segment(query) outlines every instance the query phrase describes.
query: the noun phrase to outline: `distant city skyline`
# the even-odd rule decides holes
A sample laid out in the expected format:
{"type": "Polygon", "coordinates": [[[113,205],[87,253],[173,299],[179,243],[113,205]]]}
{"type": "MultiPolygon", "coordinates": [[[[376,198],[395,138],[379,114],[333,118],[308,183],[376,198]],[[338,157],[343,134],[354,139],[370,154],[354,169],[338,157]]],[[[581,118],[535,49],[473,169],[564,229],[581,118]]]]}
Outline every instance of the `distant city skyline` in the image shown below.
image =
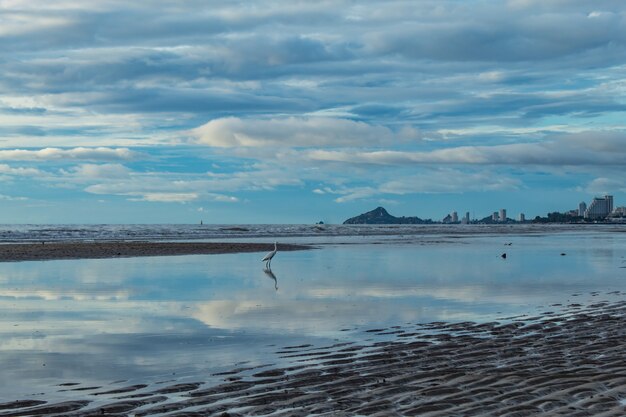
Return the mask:
{"type": "MultiPolygon", "coordinates": [[[[616,206],[613,195],[607,194],[601,197],[594,197],[588,206],[585,201],[580,202],[577,208],[571,209],[564,209],[552,211],[543,215],[537,215],[540,217],[545,217],[545,215],[552,213],[559,213],[573,217],[581,217],[587,220],[595,220],[604,219],[611,216],[626,217],[626,206],[616,206]]],[[[468,220],[477,221],[487,218],[494,222],[506,222],[510,220],[514,220],[521,222],[532,221],[532,218],[527,218],[525,212],[518,211],[516,220],[508,216],[507,212],[507,208],[501,208],[497,211],[494,211],[491,215],[481,216],[470,218],[468,212],[464,221],[458,221],[457,212],[453,210],[450,214],[446,214],[441,221],[443,223],[469,223],[468,220]]]]}
{"type": "Polygon", "coordinates": [[[626,118],[624,1],[579,2],[444,0],[369,2],[334,1],[302,2],[263,0],[248,2],[56,2],[17,0],[3,3],[0,12],[0,223],[335,223],[382,205],[397,214],[441,220],[447,210],[484,217],[505,206],[513,219],[522,211],[529,219],[611,193],[616,201],[626,201],[626,118]]]}

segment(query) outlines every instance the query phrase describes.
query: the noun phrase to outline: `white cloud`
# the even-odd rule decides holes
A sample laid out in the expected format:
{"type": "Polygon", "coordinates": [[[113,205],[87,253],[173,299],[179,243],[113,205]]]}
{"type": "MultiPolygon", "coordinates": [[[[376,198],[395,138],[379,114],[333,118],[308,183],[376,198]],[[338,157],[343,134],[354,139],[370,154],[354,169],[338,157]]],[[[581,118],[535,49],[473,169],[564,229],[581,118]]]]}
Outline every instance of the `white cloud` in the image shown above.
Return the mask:
{"type": "Polygon", "coordinates": [[[161,202],[168,203],[174,202],[179,203],[184,203],[193,201],[198,199],[198,193],[148,193],[142,193],[144,194],[137,193],[128,193],[128,195],[134,195],[139,194],[141,197],[133,197],[128,200],[135,201],[161,202]]]}
{"type": "Polygon", "coordinates": [[[0,194],[0,200],[7,201],[24,201],[29,200],[25,197],[19,197],[0,194]]]}
{"type": "Polygon", "coordinates": [[[129,198],[130,201],[144,201],[151,202],[174,203],[187,203],[202,199],[202,200],[207,201],[230,203],[240,202],[238,198],[231,196],[213,193],[183,193],[169,192],[155,193],[145,192],[146,193],[139,192],[132,192],[124,194],[130,196],[138,196],[129,198]]]}
{"type": "Polygon", "coordinates": [[[323,146],[333,147],[350,146],[375,146],[391,143],[395,140],[418,133],[407,128],[402,130],[401,134],[396,134],[387,127],[370,125],[366,123],[344,119],[323,117],[292,117],[265,119],[244,119],[233,117],[216,119],[192,131],[199,143],[217,147],[300,147],[323,146]]]}
{"type": "Polygon", "coordinates": [[[405,194],[420,193],[453,193],[515,190],[521,186],[520,181],[503,175],[495,175],[490,172],[466,172],[457,170],[445,169],[441,169],[433,171],[426,172],[385,182],[377,189],[382,193],[401,195],[405,194]]]}
{"type": "Polygon", "coordinates": [[[10,175],[17,176],[37,176],[42,174],[42,172],[36,168],[12,167],[6,164],[0,164],[0,174],[10,175]]]}
{"type": "Polygon", "coordinates": [[[300,177],[302,173],[293,172],[283,167],[275,167],[273,162],[256,164],[252,170],[229,172],[231,173],[219,173],[207,172],[208,180],[201,180],[193,184],[204,189],[224,191],[247,190],[255,191],[264,190],[272,190],[280,186],[299,186],[303,185],[303,181],[300,177]]]}
{"type": "Polygon", "coordinates": [[[352,164],[393,165],[409,164],[505,165],[538,165],[561,166],[594,165],[626,165],[626,135],[619,133],[595,132],[586,132],[577,135],[563,136],[532,143],[521,143],[487,146],[461,146],[429,151],[397,151],[393,150],[371,151],[331,150],[319,149],[302,152],[303,158],[315,161],[336,162],[352,164]]]}
{"type": "Polygon", "coordinates": [[[163,172],[141,172],[133,171],[119,164],[84,164],[63,172],[65,176],[59,178],[65,181],[69,176],[74,182],[87,183],[85,191],[93,194],[127,196],[131,201],[175,202],[208,201],[226,203],[234,203],[241,199],[231,194],[242,191],[260,191],[273,190],[281,186],[301,186],[305,183],[293,172],[286,168],[269,165],[256,164],[253,169],[223,173],[210,172],[193,174],[187,173],[163,172]]]}
{"type": "Polygon", "coordinates": [[[26,288],[28,289],[4,289],[0,290],[0,297],[15,299],[25,298],[30,299],[37,299],[49,301],[65,300],[80,301],[95,301],[124,300],[128,300],[131,292],[127,290],[105,291],[99,291],[96,293],[82,292],[78,290],[73,290],[65,289],[62,291],[35,289],[26,288]]]}
{"type": "Polygon", "coordinates": [[[50,148],[45,148],[38,150],[15,149],[7,150],[0,150],[0,160],[27,161],[44,161],[67,160],[130,160],[136,158],[139,154],[127,148],[113,148],[99,147],[95,148],[77,147],[72,149],[50,148]]]}
{"type": "Polygon", "coordinates": [[[239,199],[233,196],[224,195],[212,193],[207,194],[207,195],[212,201],[221,202],[227,202],[232,203],[239,202],[239,199]]]}
{"type": "Polygon", "coordinates": [[[128,173],[128,177],[113,178],[111,181],[101,182],[87,186],[84,190],[89,193],[101,195],[115,195],[128,197],[129,201],[140,201],[170,203],[186,203],[196,201],[207,201],[229,203],[239,202],[238,198],[233,196],[211,191],[228,187],[212,184],[212,181],[197,179],[184,180],[178,179],[175,174],[167,173],[139,173],[122,171],[128,173]]]}
{"type": "Polygon", "coordinates": [[[335,202],[339,203],[343,203],[356,200],[363,199],[371,197],[380,193],[376,188],[372,187],[357,187],[353,188],[344,188],[337,193],[345,194],[335,199],[335,202]]]}
{"type": "Polygon", "coordinates": [[[106,179],[125,178],[129,176],[131,172],[131,170],[120,164],[83,164],[76,167],[72,170],[72,175],[85,179],[106,179]]]}
{"type": "MultiPolygon", "coordinates": [[[[0,37],[5,37],[10,36],[21,35],[59,28],[66,26],[72,21],[69,19],[58,16],[34,16],[30,13],[15,13],[3,13],[2,25],[0,27],[0,37]]],[[[4,7],[3,2],[0,2],[0,7],[4,7]]]]}
{"type": "Polygon", "coordinates": [[[594,179],[586,186],[585,191],[591,194],[609,194],[613,193],[617,191],[626,192],[626,180],[618,178],[612,178],[600,177],[594,179]]]}
{"type": "Polygon", "coordinates": [[[490,172],[469,172],[451,169],[437,169],[433,170],[427,170],[414,175],[404,176],[384,181],[375,186],[344,186],[333,189],[326,187],[322,191],[323,193],[341,195],[334,200],[339,203],[372,198],[376,196],[387,195],[430,194],[453,193],[457,194],[469,192],[505,191],[519,189],[522,185],[521,181],[501,174],[495,175],[490,172]]]}

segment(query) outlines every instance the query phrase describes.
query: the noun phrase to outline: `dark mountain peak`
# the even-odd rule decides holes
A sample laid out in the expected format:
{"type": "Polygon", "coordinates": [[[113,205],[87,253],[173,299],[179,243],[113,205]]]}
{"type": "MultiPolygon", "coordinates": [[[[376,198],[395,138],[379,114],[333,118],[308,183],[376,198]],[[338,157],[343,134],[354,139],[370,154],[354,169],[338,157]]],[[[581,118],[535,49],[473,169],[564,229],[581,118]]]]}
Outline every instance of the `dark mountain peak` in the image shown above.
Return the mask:
{"type": "Polygon", "coordinates": [[[344,224],[421,224],[426,222],[417,217],[396,217],[389,214],[384,208],[379,206],[375,209],[344,221],[344,224]]]}
{"type": "Polygon", "coordinates": [[[382,207],[380,206],[375,209],[365,214],[371,214],[375,216],[390,216],[390,214],[382,207]]]}

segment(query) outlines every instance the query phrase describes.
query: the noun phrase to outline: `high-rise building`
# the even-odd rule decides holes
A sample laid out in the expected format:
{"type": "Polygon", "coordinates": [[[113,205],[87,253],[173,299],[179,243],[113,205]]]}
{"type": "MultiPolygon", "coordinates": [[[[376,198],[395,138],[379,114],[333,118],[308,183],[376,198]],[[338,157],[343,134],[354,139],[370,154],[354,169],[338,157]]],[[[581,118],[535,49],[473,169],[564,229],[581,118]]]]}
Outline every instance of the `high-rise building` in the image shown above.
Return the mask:
{"type": "Polygon", "coordinates": [[[626,217],[626,207],[623,206],[615,208],[611,214],[616,217],[626,217]]]}
{"type": "Polygon", "coordinates": [[[451,214],[451,220],[453,223],[457,223],[458,221],[458,215],[456,211],[453,211],[451,214]]]}
{"type": "Polygon", "coordinates": [[[500,222],[506,222],[507,218],[506,211],[506,209],[500,209],[499,214],[499,218],[500,222]]]}
{"type": "Polygon", "coordinates": [[[470,213],[468,212],[467,211],[461,222],[463,224],[469,224],[470,222],[470,213]]]}
{"type": "Polygon", "coordinates": [[[600,198],[596,197],[586,209],[584,215],[585,218],[594,219],[604,218],[613,211],[613,196],[609,195],[605,195],[604,197],[600,198]]]}
{"type": "Polygon", "coordinates": [[[520,213],[519,216],[518,220],[520,221],[518,222],[525,222],[525,215],[524,213],[520,213]]]}
{"type": "Polygon", "coordinates": [[[492,220],[495,222],[499,220],[499,213],[497,212],[493,212],[492,216],[492,220]]]}
{"type": "Polygon", "coordinates": [[[586,212],[587,207],[586,203],[584,201],[579,203],[578,214],[578,216],[583,217],[585,214],[585,210],[586,212]]]}

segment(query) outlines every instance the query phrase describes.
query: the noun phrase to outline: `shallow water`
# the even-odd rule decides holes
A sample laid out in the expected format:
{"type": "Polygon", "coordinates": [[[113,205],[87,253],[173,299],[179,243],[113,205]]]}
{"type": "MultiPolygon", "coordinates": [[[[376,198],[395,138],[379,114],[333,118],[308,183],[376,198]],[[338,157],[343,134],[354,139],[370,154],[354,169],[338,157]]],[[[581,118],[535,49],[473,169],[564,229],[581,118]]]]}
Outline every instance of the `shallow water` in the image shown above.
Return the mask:
{"type": "Polygon", "coordinates": [[[486,321],[523,314],[534,315],[569,304],[613,297],[612,291],[626,291],[626,234],[613,229],[581,232],[457,235],[433,237],[393,235],[382,238],[356,239],[352,237],[341,239],[325,237],[289,240],[327,242],[315,250],[277,253],[271,272],[264,272],[260,254],[245,254],[7,263],[0,264],[0,382],[0,400],[38,397],[72,397],[58,384],[79,383],[83,386],[107,386],[122,379],[135,383],[169,380],[208,381],[220,379],[211,374],[239,366],[256,366],[279,362],[275,351],[283,346],[307,343],[318,345],[367,338],[366,329],[435,321],[486,321]]]}

